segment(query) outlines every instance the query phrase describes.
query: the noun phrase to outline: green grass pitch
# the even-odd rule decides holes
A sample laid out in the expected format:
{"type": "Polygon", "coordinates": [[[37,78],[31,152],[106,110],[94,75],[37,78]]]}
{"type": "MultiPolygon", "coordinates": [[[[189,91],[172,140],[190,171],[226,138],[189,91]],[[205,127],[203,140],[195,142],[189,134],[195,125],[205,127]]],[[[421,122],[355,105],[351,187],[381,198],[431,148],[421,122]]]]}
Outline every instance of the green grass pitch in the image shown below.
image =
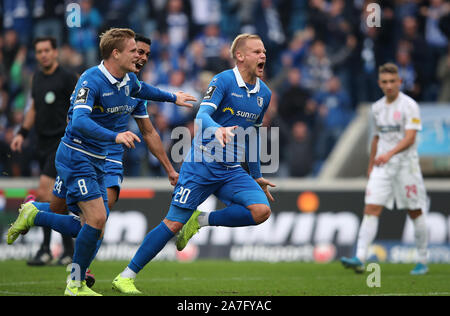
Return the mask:
{"type": "MultiPolygon", "coordinates": [[[[380,264],[380,287],[369,287],[366,282],[371,273],[357,274],[350,270],[346,270],[337,262],[326,264],[304,263],[275,263],[199,260],[188,263],[160,261],[151,262],[138,276],[136,285],[145,295],[154,296],[287,296],[384,295],[426,296],[431,295],[450,295],[450,265],[442,264],[431,264],[429,274],[422,276],[412,276],[408,274],[413,264],[380,264]]],[[[38,295],[59,296],[64,293],[66,276],[65,267],[28,267],[24,261],[2,261],[0,265],[0,296],[34,296],[38,295]]],[[[111,290],[111,281],[126,266],[127,262],[95,261],[91,267],[97,281],[93,289],[104,295],[111,296],[122,295],[111,290]]]]}

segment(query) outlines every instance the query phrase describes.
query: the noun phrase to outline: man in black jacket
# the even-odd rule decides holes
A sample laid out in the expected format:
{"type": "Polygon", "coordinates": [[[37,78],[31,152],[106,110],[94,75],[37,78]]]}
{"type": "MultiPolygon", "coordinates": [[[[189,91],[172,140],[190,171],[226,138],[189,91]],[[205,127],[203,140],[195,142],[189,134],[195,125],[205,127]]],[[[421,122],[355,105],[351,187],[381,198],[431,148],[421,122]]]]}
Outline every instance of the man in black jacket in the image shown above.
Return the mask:
{"type": "MultiPolygon", "coordinates": [[[[40,168],[40,176],[36,199],[43,202],[51,202],[52,190],[56,178],[55,159],[55,154],[61,138],[64,134],[67,121],[67,113],[70,103],[70,97],[76,84],[78,76],[59,66],[56,39],[52,37],[39,37],[34,42],[35,55],[39,66],[33,77],[31,90],[32,102],[25,116],[23,124],[11,143],[11,150],[21,152],[24,140],[33,126],[37,136],[36,153],[40,168]]],[[[50,243],[51,229],[44,229],[44,241],[35,257],[27,263],[30,265],[43,265],[51,262],[50,243]]],[[[73,251],[73,242],[71,238],[63,236],[64,252],[60,259],[61,265],[70,263],[73,251]]]]}

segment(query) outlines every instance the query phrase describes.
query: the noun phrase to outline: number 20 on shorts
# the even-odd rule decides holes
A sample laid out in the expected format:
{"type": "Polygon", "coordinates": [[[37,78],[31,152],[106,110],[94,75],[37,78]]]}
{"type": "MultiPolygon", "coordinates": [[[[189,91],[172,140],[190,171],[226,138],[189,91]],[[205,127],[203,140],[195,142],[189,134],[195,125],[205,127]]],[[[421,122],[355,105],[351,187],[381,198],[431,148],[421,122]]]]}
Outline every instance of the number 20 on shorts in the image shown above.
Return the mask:
{"type": "Polygon", "coordinates": [[[180,189],[176,194],[174,200],[176,202],[178,202],[182,204],[185,204],[188,198],[191,191],[190,189],[186,188],[180,187],[180,189]]]}

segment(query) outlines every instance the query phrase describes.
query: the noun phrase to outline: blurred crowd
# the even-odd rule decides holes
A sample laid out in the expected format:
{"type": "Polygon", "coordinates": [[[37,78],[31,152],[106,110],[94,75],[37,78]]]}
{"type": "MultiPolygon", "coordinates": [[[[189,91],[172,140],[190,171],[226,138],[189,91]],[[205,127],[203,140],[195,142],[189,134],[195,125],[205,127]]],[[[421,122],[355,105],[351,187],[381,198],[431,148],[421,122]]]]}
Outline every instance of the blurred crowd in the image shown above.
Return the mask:
{"type": "MultiPolygon", "coordinates": [[[[71,1],[45,0],[2,0],[0,4],[0,167],[3,176],[35,176],[39,171],[33,156],[33,137],[31,132],[23,152],[19,155],[10,152],[9,145],[14,134],[21,125],[30,97],[30,81],[36,66],[31,44],[34,37],[53,35],[59,43],[60,64],[80,74],[87,68],[99,63],[98,43],[100,34],[111,27],[128,27],[152,39],[150,61],[140,75],[141,79],[164,90],[188,92],[200,99],[213,75],[233,66],[229,53],[230,43],[236,35],[243,32],[257,33],[263,38],[267,51],[265,81],[273,91],[271,105],[264,119],[264,126],[269,127],[269,137],[277,137],[280,154],[280,167],[276,176],[304,177],[317,175],[323,163],[346,127],[352,119],[359,104],[375,101],[382,96],[377,84],[377,66],[390,60],[398,65],[403,82],[402,91],[419,101],[438,102],[450,102],[450,24],[449,20],[450,4],[444,0],[380,0],[381,12],[366,7],[378,1],[350,0],[134,0],[89,0],[71,1]],[[76,2],[81,10],[80,27],[70,27],[71,12],[67,6],[76,2]],[[270,133],[270,127],[278,127],[278,133],[270,133]]],[[[169,153],[176,139],[171,138],[173,127],[185,125],[193,131],[193,121],[198,105],[189,111],[170,104],[149,103],[148,111],[169,153]]],[[[143,144],[134,150],[126,152],[125,171],[126,176],[163,176],[163,169],[143,144]]],[[[139,132],[131,120],[129,129],[139,132]]]]}

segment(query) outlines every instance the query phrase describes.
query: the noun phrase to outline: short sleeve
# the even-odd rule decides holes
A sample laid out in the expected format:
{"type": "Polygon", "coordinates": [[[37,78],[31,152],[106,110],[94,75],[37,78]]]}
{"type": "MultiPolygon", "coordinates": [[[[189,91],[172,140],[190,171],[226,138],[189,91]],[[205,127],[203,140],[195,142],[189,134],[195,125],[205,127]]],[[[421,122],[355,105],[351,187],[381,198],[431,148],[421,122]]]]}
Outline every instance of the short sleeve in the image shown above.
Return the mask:
{"type": "Polygon", "coordinates": [[[147,101],[145,100],[139,100],[138,103],[133,112],[132,115],[135,118],[148,118],[149,116],[147,110],[147,101]]]}
{"type": "Polygon", "coordinates": [[[407,104],[405,112],[405,130],[413,129],[416,130],[422,130],[422,125],[421,121],[419,105],[414,101],[412,101],[407,104]]]}

